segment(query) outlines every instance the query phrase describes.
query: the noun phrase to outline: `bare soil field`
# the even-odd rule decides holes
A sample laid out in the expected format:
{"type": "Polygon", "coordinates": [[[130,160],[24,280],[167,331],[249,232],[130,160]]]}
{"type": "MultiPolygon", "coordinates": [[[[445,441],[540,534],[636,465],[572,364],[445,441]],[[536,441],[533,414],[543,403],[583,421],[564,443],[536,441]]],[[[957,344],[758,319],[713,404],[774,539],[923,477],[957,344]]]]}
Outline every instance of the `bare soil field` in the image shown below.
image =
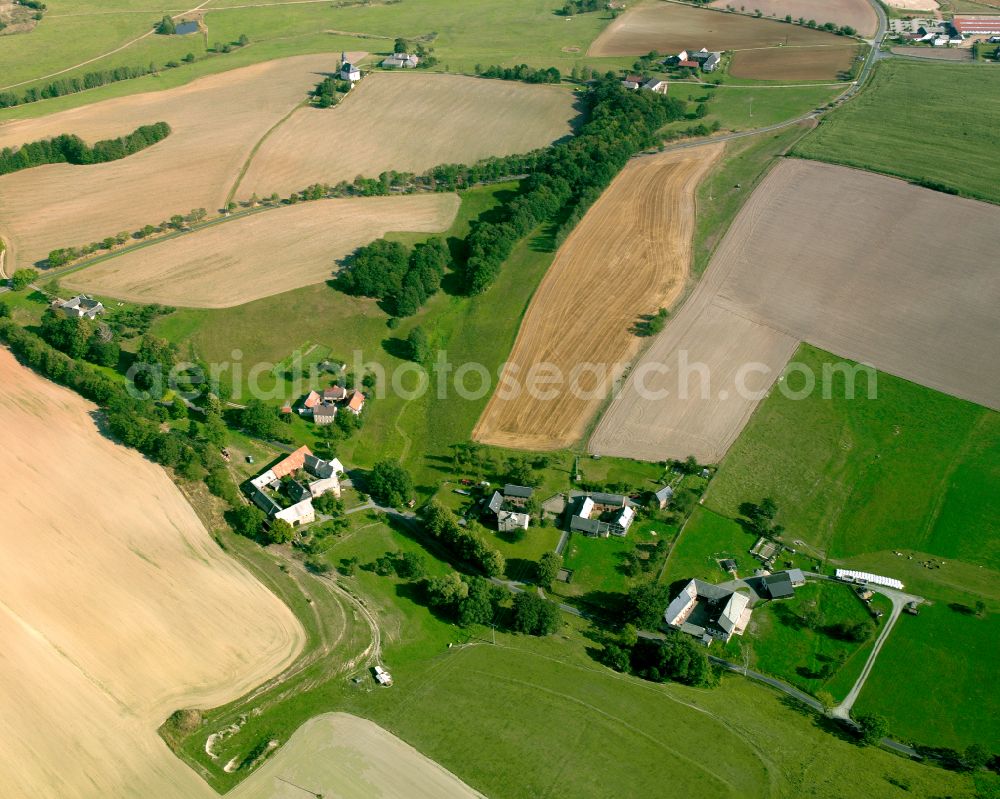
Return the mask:
{"type": "Polygon", "coordinates": [[[33,265],[57,247],[78,245],[159,222],[198,207],[219,208],[253,147],[268,129],[306,98],[306,93],[334,63],[331,56],[311,55],[272,61],[201,78],[178,88],[109,100],[39,118],[11,122],[0,126],[0,148],[63,133],[75,133],[88,142],[128,133],[141,125],[163,120],[171,124],[172,134],[156,145],[119,161],[93,165],[51,164],[0,177],[0,233],[8,239],[12,252],[11,268],[33,265]]]}
{"type": "Polygon", "coordinates": [[[940,7],[939,3],[934,0],[883,0],[888,6],[902,10],[931,11],[937,11],[940,7]]]}
{"type": "Polygon", "coordinates": [[[843,45],[843,38],[825,32],[780,22],[657,0],[657,2],[633,8],[611,23],[593,42],[586,54],[592,56],[613,56],[642,55],[654,50],[667,54],[685,49],[734,50],[765,47],[843,45]]]}
{"type": "Polygon", "coordinates": [[[725,10],[728,5],[738,9],[744,5],[749,13],[759,9],[764,16],[782,19],[789,14],[794,19],[814,20],[821,25],[827,22],[832,22],[841,26],[847,25],[852,27],[865,36],[873,35],[877,29],[877,17],[873,8],[867,0],[755,0],[749,5],[743,0],[713,0],[708,7],[725,10]]]}
{"type": "MultiPolygon", "coordinates": [[[[1000,207],[946,195],[889,178],[842,167],[789,159],[778,165],[749,199],[721,244],[702,283],[639,363],[603,418],[589,444],[593,452],[656,460],[693,454],[706,463],[720,460],[767,389],[779,375],[782,363],[800,340],[928,387],[996,409],[1000,408],[1000,375],[994,363],[1000,340],[994,312],[1000,300],[1000,275],[987,254],[1000,226],[1000,207]],[[701,362],[711,380],[708,398],[684,399],[675,366],[701,362]],[[738,391],[741,367],[749,391],[738,391]],[[962,230],[961,236],[937,235],[947,230],[962,230]]],[[[701,385],[701,373],[688,386],[693,391],[701,385]]]]}
{"type": "Polygon", "coordinates": [[[65,286],[128,300],[191,307],[219,308],[230,307],[330,279],[337,260],[390,231],[435,232],[447,230],[461,205],[457,195],[444,193],[389,197],[320,200],[268,210],[171,239],[110,259],[64,278],[65,286]]]}
{"type": "Polygon", "coordinates": [[[298,786],[308,786],[309,793],[329,799],[369,799],[373,797],[405,797],[409,799],[474,799],[483,797],[445,769],[373,722],[344,713],[332,713],[313,718],[296,731],[287,744],[248,779],[227,795],[231,799],[298,799],[306,794],[298,786]]]}
{"type": "Polygon", "coordinates": [[[859,47],[853,43],[842,46],[773,48],[741,50],[734,53],[729,72],[734,77],[761,80],[820,80],[841,79],[851,68],[859,52],[859,47]]]}
{"type": "Polygon", "coordinates": [[[288,193],[318,182],[353,181],[356,176],[376,177],[385,170],[420,172],[442,163],[467,163],[493,155],[507,155],[543,147],[571,132],[570,122],[575,116],[572,93],[558,87],[449,75],[404,72],[372,74],[364,79],[336,108],[302,108],[272,133],[260,147],[238,189],[238,195],[288,193]]]}
{"type": "Polygon", "coordinates": [[[0,528],[0,636],[0,705],[3,709],[5,745],[0,752],[0,780],[5,798],[56,796],[66,799],[149,796],[159,799],[209,798],[215,794],[166,749],[155,729],[178,706],[210,706],[229,701],[274,674],[291,661],[303,644],[305,632],[283,604],[220,550],[164,471],[137,453],[114,444],[98,432],[91,403],[19,366],[6,349],[0,349],[0,470],[6,476],[4,521],[0,528]]]}
{"type": "Polygon", "coordinates": [[[913,47],[894,47],[890,49],[893,54],[907,57],[954,62],[972,62],[972,48],[919,47],[913,47]]]}
{"type": "Polygon", "coordinates": [[[717,144],[635,159],[622,171],[565,242],[530,303],[507,364],[517,382],[525,386],[525,376],[538,364],[551,364],[560,369],[566,381],[550,399],[521,392],[507,397],[501,389],[494,393],[473,432],[473,439],[500,446],[533,449],[560,449],[579,440],[628,362],[637,354],[642,342],[631,329],[641,316],[669,306],[679,297],[688,276],[697,184],[722,152],[723,145],[717,144]],[[584,363],[595,364],[596,370],[573,371],[584,363]],[[572,391],[570,381],[576,382],[581,392],[572,391]]]}

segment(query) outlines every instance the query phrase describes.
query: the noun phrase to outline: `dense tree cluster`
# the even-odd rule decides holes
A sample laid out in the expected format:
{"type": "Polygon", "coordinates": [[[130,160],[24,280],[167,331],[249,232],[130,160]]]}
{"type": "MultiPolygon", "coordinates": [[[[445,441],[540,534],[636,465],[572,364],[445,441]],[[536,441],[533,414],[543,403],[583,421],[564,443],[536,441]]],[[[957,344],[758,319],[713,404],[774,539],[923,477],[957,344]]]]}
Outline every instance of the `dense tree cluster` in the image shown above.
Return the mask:
{"type": "Polygon", "coordinates": [[[381,504],[387,506],[401,506],[411,498],[413,490],[412,480],[407,472],[397,461],[384,460],[376,463],[369,474],[366,481],[368,492],[381,504]]]}
{"type": "Polygon", "coordinates": [[[636,674],[646,679],[661,682],[669,680],[695,686],[706,685],[712,683],[712,672],[708,661],[706,648],[689,635],[676,631],[669,631],[663,639],[638,639],[631,650],[630,659],[631,670],[636,674]]]}
{"type": "Polygon", "coordinates": [[[26,143],[17,148],[7,147],[0,151],[0,175],[45,164],[66,163],[79,165],[101,163],[121,159],[148,147],[166,138],[171,132],[170,126],[164,121],[142,126],[131,133],[115,139],[102,140],[89,147],[78,135],[62,134],[53,138],[26,143]]]}
{"type": "Polygon", "coordinates": [[[344,94],[350,90],[350,82],[341,80],[334,77],[324,77],[310,93],[313,103],[321,108],[327,108],[335,105],[338,101],[340,94],[344,94]]]}
{"type": "Polygon", "coordinates": [[[504,556],[473,531],[460,526],[451,512],[435,502],[431,502],[421,511],[425,530],[433,537],[442,543],[459,561],[471,564],[479,568],[488,576],[494,577],[503,574],[506,564],[504,556]]]}
{"type": "Polygon", "coordinates": [[[57,349],[75,359],[84,358],[99,365],[111,367],[117,365],[119,359],[120,347],[115,335],[107,325],[83,318],[68,317],[63,314],[49,309],[42,317],[40,331],[41,337],[57,349]]]}
{"type": "Polygon", "coordinates": [[[462,626],[493,623],[501,603],[507,597],[506,590],[479,576],[461,576],[453,571],[443,576],[427,578],[423,582],[423,589],[429,604],[443,614],[452,618],[462,626]]]}
{"type": "Polygon", "coordinates": [[[541,597],[534,593],[525,591],[516,595],[513,602],[513,629],[519,632],[539,636],[550,635],[558,630],[562,622],[560,611],[556,603],[541,597]]]}
{"type": "Polygon", "coordinates": [[[669,587],[653,582],[647,582],[634,587],[628,593],[625,605],[625,621],[642,629],[658,629],[663,614],[669,603],[669,587]]]}
{"type": "Polygon", "coordinates": [[[557,233],[557,242],[562,240],[625,164],[635,153],[655,143],[657,132],[664,124],[683,118],[686,103],[652,92],[629,92],[610,74],[592,86],[586,97],[589,120],[573,138],[555,145],[541,153],[532,175],[525,181],[522,193],[503,208],[502,219],[475,223],[467,239],[469,255],[463,275],[466,291],[471,294],[482,293],[493,283],[515,243],[544,221],[564,209],[565,217],[557,233]]]}
{"type": "Polygon", "coordinates": [[[607,7],[607,0],[568,0],[558,13],[564,16],[571,16],[577,14],[599,11],[607,7]]]}
{"type": "Polygon", "coordinates": [[[21,268],[14,272],[10,279],[10,286],[13,291],[21,291],[25,289],[37,278],[38,274],[37,270],[30,268],[21,268]]]}
{"type": "Polygon", "coordinates": [[[349,258],[347,268],[338,277],[338,286],[347,293],[377,298],[384,301],[387,309],[393,316],[409,316],[417,312],[424,302],[439,289],[449,255],[447,247],[441,238],[433,238],[426,242],[418,244],[411,250],[401,243],[380,239],[359,249],[349,258]]]}
{"type": "Polygon", "coordinates": [[[524,64],[513,67],[505,67],[494,65],[477,69],[478,74],[482,77],[513,81],[521,81],[534,84],[543,83],[549,83],[556,84],[562,81],[562,73],[556,67],[542,68],[534,68],[524,64]]]}

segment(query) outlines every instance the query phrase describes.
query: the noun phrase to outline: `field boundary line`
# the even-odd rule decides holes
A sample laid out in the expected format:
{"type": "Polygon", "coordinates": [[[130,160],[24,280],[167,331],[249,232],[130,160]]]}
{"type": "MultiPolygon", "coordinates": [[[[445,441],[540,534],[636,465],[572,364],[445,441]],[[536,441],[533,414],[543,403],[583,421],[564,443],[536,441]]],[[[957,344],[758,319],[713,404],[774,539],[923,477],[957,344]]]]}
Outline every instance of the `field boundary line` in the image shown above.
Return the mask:
{"type": "Polygon", "coordinates": [[[260,148],[270,135],[293,116],[296,111],[308,106],[309,100],[303,100],[270,127],[252,147],[239,172],[234,183],[227,194],[222,205],[227,206],[233,199],[253,160],[260,148]]]}

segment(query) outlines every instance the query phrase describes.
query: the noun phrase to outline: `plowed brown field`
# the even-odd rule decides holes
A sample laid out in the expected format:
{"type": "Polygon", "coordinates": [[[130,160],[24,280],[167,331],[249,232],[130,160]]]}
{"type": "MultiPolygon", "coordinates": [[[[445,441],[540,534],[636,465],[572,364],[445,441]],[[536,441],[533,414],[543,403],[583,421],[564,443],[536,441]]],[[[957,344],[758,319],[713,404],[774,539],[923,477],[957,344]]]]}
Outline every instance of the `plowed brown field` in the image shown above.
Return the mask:
{"type": "Polygon", "coordinates": [[[98,432],[92,404],[20,367],[6,349],[0,348],[0,471],[5,477],[5,501],[0,533],[0,705],[3,715],[4,745],[0,749],[0,793],[7,799],[156,797],[160,799],[203,799],[215,795],[193,771],[170,753],[155,731],[176,707],[213,706],[231,700],[275,674],[295,656],[304,641],[304,631],[284,605],[218,547],[164,471],[134,451],[116,445],[98,432]]]}
{"type": "Polygon", "coordinates": [[[330,279],[337,260],[390,231],[437,232],[448,229],[461,204],[457,195],[438,193],[406,196],[321,200],[268,210],[130,252],[68,276],[64,281],[65,286],[132,301],[192,307],[220,308],[233,306],[330,279]]]}
{"type": "Polygon", "coordinates": [[[270,135],[260,147],[238,189],[239,196],[264,195],[276,191],[283,195],[317,182],[353,181],[357,176],[376,177],[385,170],[420,172],[442,163],[468,163],[490,156],[525,152],[542,147],[571,132],[570,121],[575,115],[572,93],[558,87],[459,76],[411,73],[376,73],[365,78],[339,106],[330,109],[302,108],[270,135]]]}
{"type": "Polygon", "coordinates": [[[694,192],[698,182],[721,153],[723,145],[718,144],[636,159],[623,170],[564,243],[530,304],[508,362],[509,374],[523,387],[530,370],[549,363],[562,372],[565,382],[547,399],[539,389],[534,398],[524,391],[507,393],[501,387],[490,400],[472,435],[475,440],[502,446],[533,449],[557,449],[578,441],[618,377],[642,344],[630,329],[640,316],[670,305],[681,293],[688,275],[695,208],[694,192]]]}
{"type": "Polygon", "coordinates": [[[83,244],[159,222],[197,207],[219,208],[253,147],[268,129],[305,99],[307,90],[319,80],[319,73],[334,64],[330,56],[310,55],[267,62],[202,78],[177,88],[109,100],[40,118],[13,122],[0,127],[0,148],[63,133],[74,133],[89,141],[122,135],[143,124],[166,120],[173,132],[156,145],[119,161],[93,165],[51,164],[0,177],[0,231],[11,245],[11,269],[43,260],[53,248],[83,244]]]}
{"type": "Polygon", "coordinates": [[[828,80],[843,77],[851,68],[859,52],[859,47],[852,43],[843,46],[770,48],[741,50],[734,53],[730,67],[730,74],[735,77],[759,80],[828,80]]]}
{"type": "MultiPolygon", "coordinates": [[[[877,15],[868,0],[754,0],[751,6],[747,6],[747,11],[759,10],[766,16],[782,18],[790,14],[794,19],[803,18],[807,20],[812,19],[821,25],[827,22],[854,27],[859,33],[868,36],[874,34],[877,28],[877,15]]],[[[727,5],[737,7],[746,3],[730,0],[714,0],[708,6],[712,8],[725,9],[727,5]]],[[[933,0],[922,0],[926,2],[933,0]]]]}
{"type": "Polygon", "coordinates": [[[714,51],[783,46],[808,46],[843,45],[843,38],[825,32],[780,22],[657,0],[653,3],[632,8],[614,21],[592,43],[587,54],[591,56],[613,56],[642,55],[654,50],[664,53],[675,53],[683,49],[706,47],[714,51]]]}
{"type": "Polygon", "coordinates": [[[931,191],[891,178],[826,164],[790,159],[779,164],[752,195],[723,240],[701,284],[635,368],[589,441],[592,452],[654,460],[695,455],[702,463],[720,460],[800,341],[943,392],[1000,410],[1000,375],[995,362],[1000,346],[996,309],[1000,303],[1000,273],[988,255],[1000,228],[1000,207],[931,191]],[[937,235],[948,230],[961,230],[961,236],[937,235]]]}

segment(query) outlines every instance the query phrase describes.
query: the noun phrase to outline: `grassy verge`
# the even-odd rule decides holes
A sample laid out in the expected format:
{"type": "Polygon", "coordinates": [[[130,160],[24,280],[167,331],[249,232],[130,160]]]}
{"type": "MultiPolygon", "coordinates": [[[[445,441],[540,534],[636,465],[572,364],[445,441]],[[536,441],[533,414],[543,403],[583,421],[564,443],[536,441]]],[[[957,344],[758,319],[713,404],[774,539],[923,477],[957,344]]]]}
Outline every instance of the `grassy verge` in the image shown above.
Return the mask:
{"type": "Polygon", "coordinates": [[[983,157],[983,153],[996,151],[1000,144],[1000,134],[990,121],[1000,115],[1000,85],[989,65],[919,63],[902,60],[880,61],[868,87],[860,95],[825,118],[814,132],[802,140],[793,150],[794,155],[842,164],[942,186],[965,196],[1000,203],[1000,161],[983,157]],[[923,108],[935,108],[934,114],[924,114],[923,108]]]}

